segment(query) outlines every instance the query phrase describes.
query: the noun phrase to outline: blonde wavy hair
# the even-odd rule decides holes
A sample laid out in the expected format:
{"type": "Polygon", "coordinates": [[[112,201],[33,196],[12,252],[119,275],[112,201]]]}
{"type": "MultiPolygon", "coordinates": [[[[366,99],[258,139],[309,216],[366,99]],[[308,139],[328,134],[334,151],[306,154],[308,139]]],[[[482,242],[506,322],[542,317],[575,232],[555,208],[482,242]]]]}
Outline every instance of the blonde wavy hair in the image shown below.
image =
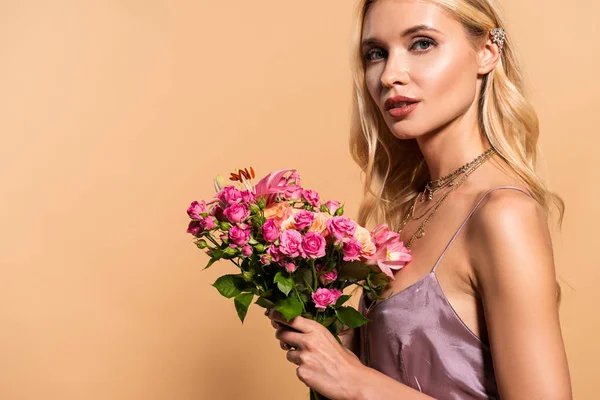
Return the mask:
{"type": "MultiPolygon", "coordinates": [[[[350,149],[353,159],[360,166],[364,180],[364,195],[356,222],[364,226],[373,221],[385,221],[391,229],[397,230],[401,219],[412,199],[424,188],[429,172],[421,152],[415,140],[400,140],[391,133],[369,93],[365,81],[365,62],[361,52],[361,42],[364,19],[369,9],[378,0],[361,0],[358,5],[352,42],[351,65],[353,77],[353,99],[350,141],[350,149]]],[[[564,214],[564,202],[558,195],[550,191],[536,171],[539,129],[538,117],[531,104],[525,99],[522,74],[509,33],[504,42],[500,60],[495,68],[484,77],[479,98],[479,127],[498,154],[524,182],[532,195],[542,206],[548,215],[552,203],[557,207],[559,213],[558,222],[561,227],[564,214]]],[[[487,40],[490,30],[497,27],[505,28],[497,6],[490,0],[430,0],[448,12],[462,24],[473,46],[483,43],[487,40]]]]}

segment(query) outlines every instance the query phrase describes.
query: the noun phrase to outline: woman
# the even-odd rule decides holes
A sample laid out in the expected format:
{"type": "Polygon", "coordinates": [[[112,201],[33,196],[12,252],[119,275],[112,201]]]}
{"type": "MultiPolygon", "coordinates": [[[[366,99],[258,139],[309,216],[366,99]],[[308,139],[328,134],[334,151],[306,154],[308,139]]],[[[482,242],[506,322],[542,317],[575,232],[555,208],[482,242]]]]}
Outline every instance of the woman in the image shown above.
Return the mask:
{"type": "Polygon", "coordinates": [[[331,399],[488,399],[571,399],[569,372],[558,317],[558,295],[547,216],[553,203],[558,207],[560,222],[565,208],[560,198],[548,190],[535,171],[538,126],[536,114],[523,96],[523,84],[509,34],[505,34],[496,6],[490,0],[361,0],[357,21],[354,74],[354,118],[350,149],[365,174],[365,196],[359,214],[358,223],[385,221],[399,233],[414,259],[395,274],[395,279],[376,303],[363,293],[359,308],[371,321],[357,330],[348,330],[342,347],[319,323],[299,317],[287,322],[279,313],[268,313],[289,361],[298,365],[297,375],[306,384],[331,399]]]}

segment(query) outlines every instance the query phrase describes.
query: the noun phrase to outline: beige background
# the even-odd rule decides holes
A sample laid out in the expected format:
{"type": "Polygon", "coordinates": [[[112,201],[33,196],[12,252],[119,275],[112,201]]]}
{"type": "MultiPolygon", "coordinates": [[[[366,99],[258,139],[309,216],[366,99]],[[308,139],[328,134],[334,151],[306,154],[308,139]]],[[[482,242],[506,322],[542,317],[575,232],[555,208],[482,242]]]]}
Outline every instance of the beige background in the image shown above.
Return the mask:
{"type": "MultiPolygon", "coordinates": [[[[188,203],[211,196],[213,175],[252,165],[260,175],[279,168],[297,167],[306,186],[320,191],[324,197],[346,201],[347,215],[355,217],[361,193],[359,175],[347,152],[350,88],[348,49],[354,1],[160,1],[152,0],[54,1],[0,1],[0,224],[0,398],[5,399],[307,399],[307,388],[295,377],[295,365],[288,363],[261,308],[253,306],[242,326],[231,301],[222,297],[211,285],[218,276],[235,270],[224,262],[202,272],[206,259],[185,233],[188,203]]],[[[554,234],[556,262],[564,292],[561,315],[576,399],[597,399],[600,318],[597,308],[600,299],[597,244],[599,190],[597,184],[599,105],[597,1],[504,0],[509,33],[520,48],[532,99],[541,117],[544,174],[568,204],[563,231],[554,234]]]]}

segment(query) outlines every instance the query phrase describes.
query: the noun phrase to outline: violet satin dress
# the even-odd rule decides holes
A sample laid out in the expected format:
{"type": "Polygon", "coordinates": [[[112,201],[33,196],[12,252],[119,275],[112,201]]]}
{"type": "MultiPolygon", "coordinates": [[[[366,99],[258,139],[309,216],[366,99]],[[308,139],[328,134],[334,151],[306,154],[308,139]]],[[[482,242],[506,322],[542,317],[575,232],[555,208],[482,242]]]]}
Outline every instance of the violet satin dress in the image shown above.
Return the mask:
{"type": "Polygon", "coordinates": [[[521,191],[531,197],[525,190],[512,186],[499,186],[490,189],[481,197],[442,252],[430,273],[412,285],[375,304],[367,311],[370,301],[364,294],[360,297],[359,311],[372,321],[359,328],[361,343],[360,358],[363,363],[411,387],[437,399],[445,400],[490,399],[498,399],[499,395],[493,368],[490,348],[466,326],[449,303],[440,286],[436,276],[436,269],[445,254],[488,193],[496,189],[513,189],[521,191]]]}

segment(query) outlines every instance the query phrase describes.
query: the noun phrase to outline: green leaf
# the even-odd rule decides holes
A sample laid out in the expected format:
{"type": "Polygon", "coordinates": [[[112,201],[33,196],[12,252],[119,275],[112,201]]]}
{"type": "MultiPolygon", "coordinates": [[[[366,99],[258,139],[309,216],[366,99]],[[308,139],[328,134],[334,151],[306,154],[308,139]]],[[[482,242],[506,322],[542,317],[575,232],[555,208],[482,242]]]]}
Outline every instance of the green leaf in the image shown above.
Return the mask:
{"type": "Polygon", "coordinates": [[[313,276],[312,269],[303,267],[296,270],[295,277],[297,279],[297,283],[301,283],[305,290],[310,290],[314,284],[314,280],[313,276]],[[310,286],[308,287],[310,288],[306,288],[306,285],[310,286]]]}
{"type": "Polygon", "coordinates": [[[353,296],[349,295],[342,295],[337,301],[335,305],[335,308],[338,308],[349,299],[353,296]]]}
{"type": "Polygon", "coordinates": [[[326,318],[320,323],[324,326],[327,327],[333,323],[336,319],[336,317],[335,316],[331,316],[326,318]]]}
{"type": "Polygon", "coordinates": [[[286,297],[293,288],[294,282],[294,281],[292,277],[287,277],[280,271],[275,275],[274,279],[274,283],[276,283],[280,291],[286,295],[286,297]]]}
{"type": "Polygon", "coordinates": [[[351,261],[353,262],[348,262],[342,265],[339,272],[339,279],[349,278],[353,278],[359,280],[366,279],[369,274],[372,270],[370,266],[362,262],[358,261],[351,261]]]}
{"type": "Polygon", "coordinates": [[[259,297],[255,303],[256,304],[264,308],[270,309],[275,307],[275,303],[263,297],[259,297]]]}
{"type": "Polygon", "coordinates": [[[360,326],[364,324],[368,321],[362,314],[355,309],[351,307],[341,307],[337,309],[336,308],[335,312],[339,319],[341,323],[351,328],[355,328],[360,326]]]}
{"type": "Polygon", "coordinates": [[[246,281],[246,279],[238,275],[234,275],[234,284],[237,289],[241,292],[253,292],[255,288],[256,290],[256,285],[251,281],[246,281]]]}
{"type": "Polygon", "coordinates": [[[220,277],[214,282],[213,286],[224,296],[228,298],[231,298],[240,294],[241,292],[235,283],[235,279],[240,277],[236,275],[225,275],[220,277]]]}
{"type": "Polygon", "coordinates": [[[286,319],[288,321],[302,314],[303,309],[302,304],[296,297],[290,297],[285,299],[279,300],[275,306],[275,310],[279,311],[286,319]]]}
{"type": "Polygon", "coordinates": [[[203,269],[204,270],[208,268],[214,264],[218,259],[219,258],[214,258],[211,258],[207,264],[203,269]]]}
{"type": "Polygon", "coordinates": [[[236,308],[239,318],[243,324],[249,306],[254,296],[252,293],[241,293],[236,296],[234,300],[234,304],[236,308]]]}

